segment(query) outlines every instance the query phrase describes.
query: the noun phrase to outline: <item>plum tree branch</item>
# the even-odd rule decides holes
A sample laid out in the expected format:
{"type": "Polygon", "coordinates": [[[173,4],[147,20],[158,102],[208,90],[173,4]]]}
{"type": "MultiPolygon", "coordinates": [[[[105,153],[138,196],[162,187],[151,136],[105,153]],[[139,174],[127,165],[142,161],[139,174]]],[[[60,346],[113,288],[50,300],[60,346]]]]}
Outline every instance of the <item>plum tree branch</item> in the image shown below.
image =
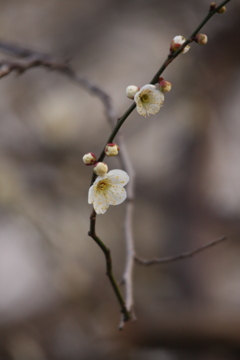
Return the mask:
{"type": "MultiPolygon", "coordinates": [[[[109,96],[102,90],[91,83],[83,77],[78,76],[71,66],[69,65],[68,61],[57,60],[51,56],[42,54],[38,52],[22,48],[18,46],[0,42],[0,49],[1,49],[21,58],[19,59],[0,61],[0,78],[6,76],[14,71],[20,74],[34,67],[44,67],[59,72],[73,80],[76,83],[83,86],[101,99],[104,105],[107,116],[114,122],[114,117],[109,96]]],[[[126,217],[125,228],[129,238],[127,242],[127,251],[128,255],[126,264],[125,277],[124,281],[128,280],[128,299],[132,299],[132,285],[131,281],[132,277],[133,262],[133,258],[138,262],[147,265],[155,263],[160,263],[174,261],[192,256],[197,253],[226,239],[225,237],[215,241],[193,251],[171,257],[161,259],[145,260],[138,258],[134,253],[132,230],[129,220],[132,216],[132,206],[131,202],[133,197],[133,191],[131,196],[129,196],[129,205],[126,217]]],[[[129,320],[131,316],[128,308],[131,301],[126,306],[118,286],[112,272],[112,262],[110,250],[96,234],[95,228],[96,226],[96,214],[93,209],[90,219],[90,227],[89,234],[105,254],[107,274],[116,296],[120,304],[123,315],[123,321],[129,320]]],[[[215,13],[231,0],[224,0],[219,6],[209,10],[207,15],[177,51],[170,53],[160,68],[149,83],[154,85],[162,73],[169,65],[193,39],[196,35],[215,13]]],[[[105,157],[105,147],[107,143],[112,143],[124,122],[137,106],[133,103],[117,121],[97,161],[103,161],[105,157]]],[[[96,178],[96,174],[92,174],[91,185],[96,178]]],[[[131,190],[129,190],[129,195],[131,194],[131,190]]]]}
{"type": "Polygon", "coordinates": [[[192,251],[188,251],[180,254],[178,255],[160,258],[146,259],[140,258],[140,257],[136,255],[134,256],[135,262],[141,265],[149,266],[151,265],[167,263],[173,262],[184,259],[192,257],[195,255],[220,243],[227,240],[227,236],[224,236],[216,240],[210,242],[192,251]]]}

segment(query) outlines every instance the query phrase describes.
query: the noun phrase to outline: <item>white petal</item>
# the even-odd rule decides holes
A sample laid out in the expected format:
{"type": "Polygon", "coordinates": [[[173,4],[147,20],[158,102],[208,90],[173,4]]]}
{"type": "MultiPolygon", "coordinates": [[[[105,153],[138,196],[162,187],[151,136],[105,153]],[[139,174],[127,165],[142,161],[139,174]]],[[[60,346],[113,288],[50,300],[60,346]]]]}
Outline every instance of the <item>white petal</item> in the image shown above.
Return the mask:
{"type": "Polygon", "coordinates": [[[160,108],[160,106],[155,104],[147,104],[146,107],[147,113],[148,115],[152,114],[153,115],[159,112],[160,108]]]}
{"type": "Polygon", "coordinates": [[[191,46],[186,45],[188,46],[185,46],[182,52],[184,54],[189,51],[190,47],[191,46]]]}
{"type": "Polygon", "coordinates": [[[177,37],[176,35],[173,39],[174,42],[176,43],[183,44],[185,40],[185,38],[183,36],[179,35],[177,37]]]}
{"type": "Polygon", "coordinates": [[[155,90],[156,88],[156,86],[151,84],[146,84],[148,85],[144,85],[140,90],[141,93],[142,91],[147,89],[150,90],[155,90]]]}
{"type": "Polygon", "coordinates": [[[107,198],[102,192],[98,192],[95,197],[93,204],[95,210],[97,214],[104,214],[108,208],[109,206],[109,202],[108,204],[107,198]]]}
{"type": "Polygon", "coordinates": [[[110,180],[112,184],[118,184],[122,186],[124,186],[128,183],[129,179],[129,176],[125,171],[116,169],[108,172],[107,176],[110,180]]]}
{"type": "Polygon", "coordinates": [[[122,186],[118,185],[113,185],[108,191],[106,195],[107,201],[110,205],[116,205],[120,204],[126,199],[127,195],[126,191],[125,190],[122,186]]]}
{"type": "Polygon", "coordinates": [[[88,203],[91,204],[93,203],[95,198],[95,194],[94,185],[93,185],[89,188],[88,197],[88,203]]]}
{"type": "Polygon", "coordinates": [[[161,105],[163,103],[164,97],[163,93],[159,91],[155,90],[157,91],[152,92],[149,94],[150,102],[154,104],[161,105]]]}
{"type": "Polygon", "coordinates": [[[134,100],[136,103],[141,102],[140,98],[141,94],[141,91],[139,91],[135,94],[134,99],[134,100]]]}
{"type": "Polygon", "coordinates": [[[146,115],[147,113],[145,108],[142,104],[142,102],[140,106],[137,105],[137,109],[136,107],[138,113],[141,115],[146,117],[146,115]]]}

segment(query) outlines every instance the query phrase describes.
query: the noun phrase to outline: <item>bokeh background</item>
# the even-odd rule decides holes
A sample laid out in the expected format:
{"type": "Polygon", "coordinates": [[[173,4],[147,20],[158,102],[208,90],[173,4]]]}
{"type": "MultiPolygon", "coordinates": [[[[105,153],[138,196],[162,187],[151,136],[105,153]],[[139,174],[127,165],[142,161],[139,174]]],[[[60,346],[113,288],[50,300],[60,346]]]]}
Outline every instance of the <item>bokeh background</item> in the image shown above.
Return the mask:
{"type": "MultiPolygon", "coordinates": [[[[172,255],[194,249],[227,234],[229,240],[192,258],[170,264],[147,267],[136,266],[134,270],[134,292],[137,321],[127,325],[122,333],[118,331],[119,307],[105,273],[105,262],[102,252],[87,234],[91,208],[86,202],[92,169],[82,164],[82,155],[90,151],[99,154],[110,133],[103,106],[99,99],[60,74],[37,67],[19,76],[12,74],[0,80],[0,359],[27,360],[124,359],[175,360],[234,360],[240,357],[240,226],[240,114],[239,60],[240,2],[232,0],[225,15],[215,15],[202,30],[210,39],[206,46],[192,45],[191,50],[171,64],[163,76],[173,84],[172,92],[166,94],[164,106],[158,114],[146,119],[134,111],[121,129],[136,173],[136,191],[134,229],[136,252],[144,258],[172,255]]],[[[132,103],[125,95],[125,87],[131,84],[142,86],[149,82],[167,56],[170,42],[175,35],[189,36],[207,13],[209,1],[173,0],[87,0],[21,0],[0,0],[0,39],[65,59],[69,58],[76,72],[99,86],[110,95],[118,118],[132,103]]],[[[110,209],[97,219],[97,233],[111,249],[116,277],[121,280],[125,262],[125,248],[123,226],[125,208],[125,204],[110,209]]],[[[108,159],[109,169],[120,168],[119,159],[108,159]]],[[[1,60],[9,59],[8,55],[1,52],[1,60]]]]}

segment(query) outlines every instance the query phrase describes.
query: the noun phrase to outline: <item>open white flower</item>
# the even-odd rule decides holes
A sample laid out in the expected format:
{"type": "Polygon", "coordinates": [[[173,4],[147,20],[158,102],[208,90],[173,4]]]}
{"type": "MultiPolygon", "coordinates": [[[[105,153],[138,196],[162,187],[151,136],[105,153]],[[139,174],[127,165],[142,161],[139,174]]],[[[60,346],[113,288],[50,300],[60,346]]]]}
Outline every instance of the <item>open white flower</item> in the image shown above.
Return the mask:
{"type": "Polygon", "coordinates": [[[125,190],[123,187],[127,184],[129,180],[129,176],[124,170],[112,170],[103,176],[98,176],[97,178],[89,190],[88,197],[88,203],[93,205],[94,209],[97,214],[104,214],[110,205],[117,205],[122,203],[126,199],[127,195],[125,190]]]}
{"type": "Polygon", "coordinates": [[[160,109],[163,105],[164,100],[164,96],[163,93],[158,90],[156,90],[156,86],[154,85],[148,84],[144,86],[134,95],[134,100],[136,104],[138,113],[143,116],[149,116],[150,114],[154,114],[158,113],[160,109]]]}

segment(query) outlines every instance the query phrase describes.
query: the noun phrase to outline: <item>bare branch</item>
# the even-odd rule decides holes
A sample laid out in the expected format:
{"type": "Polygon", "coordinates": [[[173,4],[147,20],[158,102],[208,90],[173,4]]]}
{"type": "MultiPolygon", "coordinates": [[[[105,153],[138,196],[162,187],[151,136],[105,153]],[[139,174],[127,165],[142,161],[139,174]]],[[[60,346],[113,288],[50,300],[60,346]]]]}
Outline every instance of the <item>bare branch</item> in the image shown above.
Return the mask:
{"type": "Polygon", "coordinates": [[[199,253],[224,241],[228,238],[224,236],[220,238],[200,247],[192,251],[190,251],[174,256],[167,257],[161,258],[155,258],[147,260],[148,259],[143,259],[139,257],[136,254],[134,258],[136,263],[147,266],[152,265],[166,263],[173,262],[191,257],[199,253]]]}

